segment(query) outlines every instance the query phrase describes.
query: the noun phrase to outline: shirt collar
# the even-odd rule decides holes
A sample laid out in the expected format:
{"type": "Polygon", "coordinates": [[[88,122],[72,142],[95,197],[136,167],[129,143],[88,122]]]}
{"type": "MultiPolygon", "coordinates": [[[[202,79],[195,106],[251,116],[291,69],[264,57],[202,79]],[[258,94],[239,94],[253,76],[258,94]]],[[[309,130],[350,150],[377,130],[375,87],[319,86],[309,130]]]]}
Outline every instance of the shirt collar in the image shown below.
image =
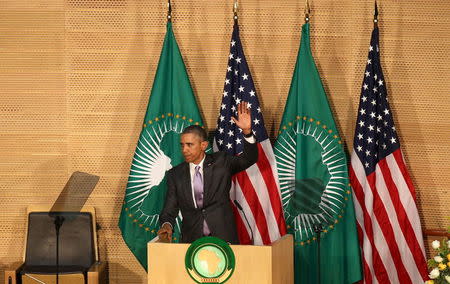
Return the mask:
{"type": "Polygon", "coordinates": [[[193,170],[194,170],[196,166],[200,166],[200,169],[203,169],[203,165],[206,157],[206,153],[203,158],[200,162],[199,164],[189,163],[190,169],[193,170]]]}

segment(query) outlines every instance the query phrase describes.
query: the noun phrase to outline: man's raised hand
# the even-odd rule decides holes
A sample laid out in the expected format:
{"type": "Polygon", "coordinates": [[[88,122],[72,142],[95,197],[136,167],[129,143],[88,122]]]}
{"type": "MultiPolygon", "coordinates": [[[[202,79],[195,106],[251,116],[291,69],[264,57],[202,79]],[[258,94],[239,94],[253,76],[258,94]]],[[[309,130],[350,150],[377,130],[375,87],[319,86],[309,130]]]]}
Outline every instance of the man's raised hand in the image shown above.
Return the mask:
{"type": "Polygon", "coordinates": [[[251,133],[251,111],[248,107],[248,103],[244,101],[238,105],[238,118],[232,117],[232,119],[236,124],[239,128],[241,128],[245,136],[251,133]]]}

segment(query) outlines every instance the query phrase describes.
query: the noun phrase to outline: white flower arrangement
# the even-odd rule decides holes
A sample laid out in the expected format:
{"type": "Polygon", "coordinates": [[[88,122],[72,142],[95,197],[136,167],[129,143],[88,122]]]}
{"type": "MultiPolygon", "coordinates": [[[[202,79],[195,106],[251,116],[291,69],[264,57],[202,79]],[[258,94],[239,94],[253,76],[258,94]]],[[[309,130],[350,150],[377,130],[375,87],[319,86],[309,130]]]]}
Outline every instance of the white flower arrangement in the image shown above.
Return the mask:
{"type": "Polygon", "coordinates": [[[432,248],[435,250],[436,254],[433,258],[428,260],[428,268],[431,269],[429,276],[430,280],[429,280],[424,283],[429,284],[450,284],[450,240],[444,240],[440,241],[436,240],[432,242],[432,248]]]}
{"type": "Polygon", "coordinates": [[[432,248],[436,250],[437,249],[440,247],[440,241],[436,240],[435,239],[432,243],[432,248]]]}

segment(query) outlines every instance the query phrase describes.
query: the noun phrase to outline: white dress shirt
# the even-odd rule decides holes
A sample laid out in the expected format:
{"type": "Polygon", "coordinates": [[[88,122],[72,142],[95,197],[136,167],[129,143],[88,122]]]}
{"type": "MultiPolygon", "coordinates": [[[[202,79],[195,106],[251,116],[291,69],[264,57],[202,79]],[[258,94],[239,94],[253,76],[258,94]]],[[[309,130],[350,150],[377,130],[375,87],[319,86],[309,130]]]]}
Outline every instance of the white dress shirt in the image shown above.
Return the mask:
{"type": "Polygon", "coordinates": [[[206,155],[205,155],[199,164],[189,163],[190,172],[191,184],[191,190],[192,196],[194,203],[195,208],[198,208],[195,196],[193,181],[195,173],[195,168],[196,166],[200,166],[199,172],[200,172],[202,179],[202,184],[204,179],[203,176],[203,166],[206,155]]]}

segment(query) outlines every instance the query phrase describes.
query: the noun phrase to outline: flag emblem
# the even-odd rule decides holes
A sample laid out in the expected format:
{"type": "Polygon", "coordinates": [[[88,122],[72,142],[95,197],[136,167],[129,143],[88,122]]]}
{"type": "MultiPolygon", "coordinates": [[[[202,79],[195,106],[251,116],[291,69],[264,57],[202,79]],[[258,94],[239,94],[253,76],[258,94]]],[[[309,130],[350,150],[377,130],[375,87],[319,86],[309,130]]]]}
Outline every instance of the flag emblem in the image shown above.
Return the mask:
{"type": "MultiPolygon", "coordinates": [[[[159,228],[159,217],[160,209],[153,206],[146,206],[146,199],[154,193],[165,189],[166,184],[163,182],[167,171],[171,169],[173,165],[177,165],[180,161],[174,161],[164,151],[167,147],[168,141],[178,141],[180,134],[186,126],[190,125],[189,120],[183,115],[173,115],[170,113],[155,118],[154,120],[150,120],[145,123],[140,137],[138,143],[132,163],[125,199],[125,203],[129,214],[141,225],[153,229],[159,228]]],[[[181,216],[177,219],[176,230],[180,231],[180,226],[181,216]]]]}
{"type": "MultiPolygon", "coordinates": [[[[348,193],[348,180],[346,166],[346,161],[339,137],[336,132],[330,129],[318,120],[305,116],[298,115],[285,126],[282,126],[282,130],[279,134],[275,150],[283,205],[287,225],[293,229],[297,241],[306,241],[315,235],[314,225],[321,224],[334,224],[342,213],[345,198],[348,193]],[[314,155],[314,153],[320,154],[320,159],[316,159],[313,175],[304,175],[296,180],[296,166],[300,172],[301,168],[309,166],[301,160],[308,159],[307,155],[314,155]],[[298,143],[310,150],[304,153],[297,153],[298,143]],[[296,155],[300,155],[297,163],[296,155]]],[[[309,169],[304,169],[306,173],[309,169]]]]}

